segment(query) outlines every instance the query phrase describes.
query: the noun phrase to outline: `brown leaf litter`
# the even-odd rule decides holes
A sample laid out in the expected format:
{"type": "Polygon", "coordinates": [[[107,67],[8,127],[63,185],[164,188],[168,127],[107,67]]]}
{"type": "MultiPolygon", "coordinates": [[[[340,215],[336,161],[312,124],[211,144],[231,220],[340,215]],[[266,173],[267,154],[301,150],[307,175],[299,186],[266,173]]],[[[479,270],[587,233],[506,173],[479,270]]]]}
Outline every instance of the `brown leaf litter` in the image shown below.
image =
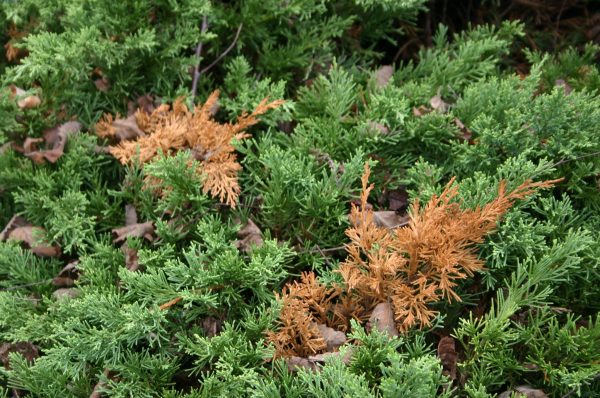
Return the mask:
{"type": "Polygon", "coordinates": [[[77,268],[79,261],[75,260],[70,262],[64,267],[61,270],[57,276],[53,278],[52,283],[54,286],[61,287],[71,287],[75,285],[75,281],[79,276],[79,271],[77,268]]]}
{"type": "Polygon", "coordinates": [[[79,289],[75,288],[60,288],[56,290],[55,290],[52,295],[56,300],[61,300],[67,298],[73,299],[78,297],[81,293],[79,289]]]}
{"type": "Polygon", "coordinates": [[[512,397],[521,398],[548,398],[544,391],[540,389],[536,389],[532,387],[527,385],[519,386],[511,390],[506,391],[498,395],[498,398],[508,398],[512,397]]]}
{"type": "Polygon", "coordinates": [[[322,354],[312,355],[305,358],[303,357],[293,356],[289,358],[286,358],[286,362],[289,372],[296,372],[301,369],[305,369],[317,372],[321,370],[328,358],[333,357],[341,357],[342,364],[349,364],[352,358],[353,352],[352,347],[348,347],[342,356],[342,352],[327,352],[322,354]]]}
{"type": "Polygon", "coordinates": [[[447,102],[444,101],[440,93],[439,89],[438,92],[435,96],[430,99],[430,104],[433,110],[434,110],[440,113],[445,113],[449,110],[450,106],[447,102]]]}
{"type": "Polygon", "coordinates": [[[456,380],[457,372],[458,354],[456,350],[456,346],[454,338],[450,336],[443,336],[438,343],[437,352],[443,367],[443,374],[449,377],[453,380],[456,380]]]}
{"type": "Polygon", "coordinates": [[[17,106],[22,110],[37,108],[41,103],[41,99],[36,95],[30,95],[24,90],[14,85],[10,85],[9,88],[11,92],[11,96],[17,99],[17,106]]]}
{"type": "Polygon", "coordinates": [[[133,272],[139,270],[138,253],[136,249],[129,247],[127,240],[128,237],[142,237],[151,242],[154,240],[154,236],[155,228],[153,222],[138,223],[137,211],[133,205],[127,204],[125,207],[125,226],[111,230],[116,237],[113,241],[113,243],[117,243],[122,242],[121,249],[123,251],[125,258],[125,265],[127,269],[133,272]]]}
{"type": "Polygon", "coordinates": [[[75,134],[81,130],[82,126],[79,122],[74,121],[70,121],[44,132],[44,138],[26,138],[22,147],[12,146],[15,150],[22,153],[27,157],[33,160],[37,164],[41,164],[47,161],[54,164],[63,154],[69,136],[75,134]],[[38,144],[45,143],[46,149],[38,149],[38,144]]]}
{"type": "Polygon", "coordinates": [[[154,240],[154,236],[153,236],[155,229],[154,225],[152,221],[147,221],[147,222],[128,225],[118,228],[112,230],[116,237],[113,241],[115,243],[124,242],[127,238],[131,237],[135,237],[140,238],[142,237],[151,242],[154,240]]]}
{"type": "Polygon", "coordinates": [[[0,241],[12,240],[22,242],[35,254],[42,257],[58,257],[61,253],[60,247],[48,244],[46,240],[46,232],[43,228],[33,225],[23,218],[19,216],[13,216],[0,234],[0,241]]]}
{"type": "Polygon", "coordinates": [[[391,337],[395,337],[399,336],[397,328],[395,324],[394,313],[390,303],[387,302],[377,304],[372,313],[367,324],[367,330],[371,330],[374,328],[383,333],[387,333],[391,337]]]}
{"type": "Polygon", "coordinates": [[[387,86],[389,83],[393,75],[394,71],[393,67],[390,65],[382,65],[375,73],[375,78],[377,86],[381,88],[387,86]]]}
{"type": "Polygon", "coordinates": [[[32,362],[39,357],[39,348],[30,342],[17,342],[15,343],[4,343],[0,344],[0,359],[5,369],[10,369],[9,353],[14,352],[21,354],[28,362],[32,362]]]}
{"type": "Polygon", "coordinates": [[[260,247],[263,243],[262,232],[251,219],[248,219],[246,223],[237,233],[238,239],[235,244],[237,248],[247,253],[251,252],[253,247],[260,247]]]}

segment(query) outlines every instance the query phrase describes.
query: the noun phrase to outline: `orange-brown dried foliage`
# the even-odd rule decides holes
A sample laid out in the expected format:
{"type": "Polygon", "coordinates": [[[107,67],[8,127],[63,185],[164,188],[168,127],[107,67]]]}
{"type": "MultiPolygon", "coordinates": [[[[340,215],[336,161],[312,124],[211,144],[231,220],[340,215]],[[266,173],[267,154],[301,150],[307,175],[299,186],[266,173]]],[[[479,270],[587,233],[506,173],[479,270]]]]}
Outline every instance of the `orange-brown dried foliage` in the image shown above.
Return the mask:
{"type": "Polygon", "coordinates": [[[336,288],[327,288],[318,282],[313,272],[302,273],[300,283],[295,281],[286,285],[283,290],[282,296],[278,297],[282,304],[280,316],[280,324],[277,332],[267,331],[267,338],[275,346],[277,355],[287,357],[295,355],[306,356],[322,352],[326,348],[326,344],[317,327],[317,323],[326,321],[332,305],[332,301],[339,293],[336,288]]]}
{"type": "Polygon", "coordinates": [[[27,53],[27,49],[19,48],[16,44],[22,41],[23,38],[29,34],[29,30],[33,29],[35,22],[30,22],[23,29],[19,30],[14,23],[11,23],[8,28],[7,33],[10,38],[4,45],[5,51],[5,56],[9,62],[14,62],[25,56],[27,53]]]}
{"type": "MultiPolygon", "coordinates": [[[[392,304],[397,330],[404,332],[413,327],[428,326],[437,313],[428,306],[443,299],[461,301],[455,290],[458,281],[470,277],[485,265],[478,257],[476,245],[483,242],[485,236],[495,229],[497,222],[516,200],[525,198],[539,189],[551,187],[559,180],[540,182],[526,181],[513,191],[506,193],[505,181],[500,182],[496,199],[483,206],[464,210],[455,199],[458,193],[458,187],[452,179],[439,196],[434,196],[422,209],[418,199],[412,205],[409,224],[401,228],[391,229],[377,226],[374,220],[373,211],[367,203],[368,196],[374,185],[368,185],[369,167],[365,165],[360,206],[353,206],[350,217],[352,226],[345,231],[351,242],[346,246],[347,257],[338,270],[345,283],[344,288],[336,287],[336,294],[325,301],[328,313],[324,311],[321,301],[319,311],[314,310],[313,300],[319,300],[326,288],[320,285],[313,274],[308,282],[304,275],[301,284],[288,285],[282,297],[281,327],[277,333],[271,332],[267,338],[274,343],[278,356],[303,355],[308,349],[301,344],[306,340],[319,341],[319,337],[310,326],[315,317],[329,326],[339,330],[347,328],[349,319],[354,318],[361,321],[369,317],[368,313],[379,303],[388,302],[392,304]],[[350,311],[340,311],[340,303],[352,304],[350,311]],[[335,297],[337,302],[330,301],[335,297]]],[[[322,350],[322,346],[313,343],[307,351],[322,350]]]]}
{"type": "MultiPolygon", "coordinates": [[[[237,161],[232,139],[240,140],[251,136],[244,130],[259,122],[258,116],[281,105],[285,101],[279,100],[269,102],[265,97],[251,114],[243,113],[235,124],[229,123],[220,124],[212,118],[217,104],[219,92],[215,90],[202,106],[196,106],[191,112],[180,98],[171,106],[163,104],[149,114],[139,109],[135,115],[135,121],[142,134],[138,134],[133,140],[124,140],[109,148],[110,153],[118,159],[121,163],[125,164],[137,159],[142,163],[147,163],[160,153],[171,154],[175,151],[186,150],[190,155],[190,166],[192,159],[198,160],[200,165],[196,171],[202,176],[204,192],[218,198],[222,202],[234,207],[240,191],[237,174],[241,167],[237,161]]],[[[116,135],[112,115],[106,115],[96,126],[96,132],[99,136],[109,138],[116,135]]]]}

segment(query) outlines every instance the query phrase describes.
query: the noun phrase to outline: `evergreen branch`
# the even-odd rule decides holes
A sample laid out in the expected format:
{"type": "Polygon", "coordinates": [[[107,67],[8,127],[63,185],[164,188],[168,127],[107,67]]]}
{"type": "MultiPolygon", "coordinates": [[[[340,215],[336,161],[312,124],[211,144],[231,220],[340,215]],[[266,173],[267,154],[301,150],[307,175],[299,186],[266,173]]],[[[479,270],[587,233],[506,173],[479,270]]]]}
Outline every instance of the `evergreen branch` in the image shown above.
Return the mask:
{"type": "Polygon", "coordinates": [[[52,282],[52,278],[47,280],[41,281],[25,284],[12,286],[8,287],[0,288],[0,291],[9,291],[16,290],[24,288],[36,286],[46,284],[48,284],[52,282]]]}
{"type": "Polygon", "coordinates": [[[533,178],[539,175],[543,172],[557,167],[568,163],[591,157],[599,156],[600,155],[600,151],[595,151],[597,152],[593,152],[585,154],[580,155],[570,159],[564,159],[564,158],[554,163],[550,164],[545,167],[541,168],[538,172],[532,174],[530,178],[533,178]]]}
{"type": "Polygon", "coordinates": [[[570,162],[580,160],[585,158],[592,157],[600,155],[600,151],[596,151],[596,152],[581,155],[576,157],[572,159],[562,159],[559,161],[551,165],[549,168],[553,168],[570,162]]]}
{"type": "Polygon", "coordinates": [[[208,71],[213,67],[232,50],[236,43],[239,37],[241,30],[243,26],[243,23],[240,23],[237,30],[233,41],[232,42],[225,51],[218,56],[212,63],[200,71],[200,74],[206,73],[208,71]]]}
{"type": "MultiPolygon", "coordinates": [[[[567,398],[577,393],[578,389],[576,388],[574,388],[568,392],[561,397],[562,398],[567,398]]],[[[598,373],[588,381],[591,383],[595,381],[600,379],[600,373],[598,373]]]]}
{"type": "MultiPolygon", "coordinates": [[[[197,92],[197,87],[199,79],[202,73],[199,69],[199,65],[200,59],[194,69],[194,73],[192,85],[191,93],[192,101],[195,97],[197,92]]],[[[204,34],[208,28],[208,22],[206,14],[203,18],[201,29],[201,33],[204,34]]],[[[197,58],[200,58],[204,42],[200,41],[196,48],[195,54],[197,58]]]]}
{"type": "Polygon", "coordinates": [[[163,310],[167,309],[176,304],[183,299],[181,298],[183,297],[179,296],[159,306],[160,311],[161,310],[163,310]]]}
{"type": "Polygon", "coordinates": [[[316,252],[323,253],[332,252],[341,251],[346,249],[346,245],[339,246],[330,248],[320,248],[317,244],[317,246],[308,251],[311,253],[318,253],[316,252]]]}

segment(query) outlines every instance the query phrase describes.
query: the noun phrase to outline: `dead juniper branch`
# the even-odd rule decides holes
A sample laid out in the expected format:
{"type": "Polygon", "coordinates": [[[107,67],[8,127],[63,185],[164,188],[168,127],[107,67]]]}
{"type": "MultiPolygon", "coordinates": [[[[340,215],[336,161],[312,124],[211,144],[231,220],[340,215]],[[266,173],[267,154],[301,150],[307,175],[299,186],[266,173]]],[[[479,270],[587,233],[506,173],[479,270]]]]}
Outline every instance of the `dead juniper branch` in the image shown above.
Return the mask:
{"type": "Polygon", "coordinates": [[[343,287],[334,286],[331,293],[324,295],[327,289],[318,282],[313,274],[303,276],[300,283],[288,284],[282,297],[281,326],[278,332],[269,332],[268,338],[275,346],[278,355],[283,356],[311,354],[315,350],[323,351],[319,337],[312,325],[316,319],[335,329],[345,330],[349,319],[353,318],[361,321],[369,318],[369,313],[380,303],[391,303],[397,328],[402,333],[415,326],[422,327],[429,325],[436,314],[429,304],[442,300],[461,300],[455,289],[459,281],[472,276],[484,267],[484,262],[477,257],[476,245],[484,241],[485,236],[494,230],[499,220],[517,200],[525,198],[540,189],[551,187],[560,180],[540,182],[526,181],[511,192],[506,192],[505,181],[499,183],[497,197],[486,205],[472,209],[463,209],[457,201],[458,187],[453,178],[439,196],[433,196],[423,208],[417,200],[412,204],[408,225],[392,229],[375,224],[373,211],[367,204],[368,196],[374,185],[368,185],[370,170],[367,163],[362,179],[361,206],[353,206],[350,217],[352,226],[345,231],[351,242],[346,245],[347,257],[338,270],[344,281],[343,287]]]}
{"type": "MultiPolygon", "coordinates": [[[[204,104],[191,110],[184,104],[183,99],[177,99],[172,106],[163,104],[149,114],[139,109],[135,115],[135,126],[143,133],[131,139],[122,140],[116,145],[109,147],[110,153],[124,164],[131,162],[136,159],[143,163],[149,162],[161,153],[168,155],[178,151],[186,151],[190,158],[190,167],[195,167],[195,172],[201,176],[203,183],[203,191],[234,208],[240,191],[237,175],[241,167],[237,160],[232,141],[246,138],[250,136],[245,130],[259,122],[260,115],[283,104],[283,100],[268,102],[267,97],[261,101],[252,113],[244,113],[239,116],[236,123],[219,123],[213,120],[214,110],[217,104],[219,92],[215,91],[209,97],[204,104]],[[199,166],[194,166],[192,160],[198,161],[199,166]]],[[[118,133],[113,127],[115,122],[109,115],[96,125],[96,133],[102,137],[112,137],[118,133]]]]}

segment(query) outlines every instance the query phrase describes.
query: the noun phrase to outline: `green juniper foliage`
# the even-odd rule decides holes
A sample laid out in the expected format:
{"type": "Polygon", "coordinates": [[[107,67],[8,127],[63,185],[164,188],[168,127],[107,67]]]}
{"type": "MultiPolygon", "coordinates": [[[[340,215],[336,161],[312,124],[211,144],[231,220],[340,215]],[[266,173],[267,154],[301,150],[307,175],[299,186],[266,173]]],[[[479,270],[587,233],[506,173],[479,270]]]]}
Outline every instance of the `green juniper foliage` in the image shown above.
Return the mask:
{"type": "Polygon", "coordinates": [[[178,1],[28,0],[1,2],[0,15],[5,53],[0,58],[0,230],[17,214],[26,225],[7,225],[0,242],[0,397],[221,397],[492,397],[525,384],[551,397],[600,395],[600,133],[598,45],[574,46],[550,55],[533,46],[516,50],[528,27],[517,21],[474,26],[454,34],[443,24],[432,30],[431,46],[421,48],[411,61],[394,56],[410,32],[417,31],[434,1],[308,0],[178,1]],[[362,170],[367,161],[373,169],[371,203],[375,211],[391,209],[395,192],[408,195],[408,203],[396,204],[397,217],[417,199],[425,204],[455,176],[460,187],[455,199],[464,210],[480,207],[494,199],[503,180],[508,192],[528,180],[563,180],[515,204],[477,250],[486,268],[453,288],[463,301],[441,301],[432,308],[439,312],[432,327],[391,337],[364,319],[350,319],[339,354],[304,359],[310,364],[294,368],[292,359],[279,357],[266,335],[281,330],[282,288],[305,271],[314,270],[327,288],[344,283],[336,268],[343,259],[351,205],[359,203],[362,170]],[[182,96],[186,104],[200,104],[216,89],[222,93],[213,118],[221,123],[235,123],[238,116],[251,111],[266,97],[286,103],[260,117],[261,122],[247,131],[252,137],[235,141],[241,191],[235,210],[218,202],[203,191],[203,176],[192,170],[207,160],[184,151],[162,153],[149,163],[121,165],[105,149],[116,142],[97,137],[93,128],[104,113],[127,115],[143,105],[169,103],[182,96]],[[73,119],[82,123],[80,131],[69,134],[55,161],[36,161],[36,151],[54,151],[51,129],[73,119]],[[454,340],[456,363],[437,348],[442,336],[454,340]],[[61,249],[59,254],[43,257],[32,251],[40,244],[61,249]],[[248,239],[249,220],[261,230],[248,239]],[[35,95],[38,105],[24,106],[22,100],[35,95]]]}

